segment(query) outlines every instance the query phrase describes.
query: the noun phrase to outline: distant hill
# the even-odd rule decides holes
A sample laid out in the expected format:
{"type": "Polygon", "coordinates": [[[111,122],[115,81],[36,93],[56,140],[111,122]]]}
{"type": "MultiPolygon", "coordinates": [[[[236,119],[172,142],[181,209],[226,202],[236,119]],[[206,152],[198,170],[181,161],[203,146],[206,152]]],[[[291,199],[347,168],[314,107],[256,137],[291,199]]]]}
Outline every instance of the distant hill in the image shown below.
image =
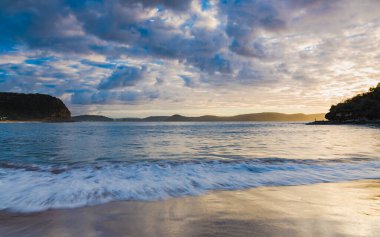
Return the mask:
{"type": "Polygon", "coordinates": [[[79,122],[86,122],[84,121],[93,122],[97,122],[95,121],[104,122],[111,122],[115,120],[113,119],[105,116],[97,115],[78,115],[80,116],[75,116],[71,117],[72,121],[79,122]]]}
{"type": "Polygon", "coordinates": [[[376,87],[370,88],[369,92],[357,95],[343,102],[336,105],[331,106],[329,113],[326,114],[326,118],[330,121],[336,122],[359,121],[380,121],[380,82],[376,87]]]}
{"type": "Polygon", "coordinates": [[[115,119],[116,121],[129,122],[162,122],[166,120],[170,116],[149,116],[151,117],[141,118],[127,118],[115,119]]]}
{"type": "Polygon", "coordinates": [[[0,120],[23,121],[69,121],[71,114],[69,110],[63,102],[59,99],[55,97],[49,95],[43,94],[28,94],[16,93],[0,92],[0,120]]]}
{"type": "Polygon", "coordinates": [[[144,118],[141,120],[144,122],[148,122],[152,121],[154,122],[161,121],[159,122],[164,121],[166,121],[169,116],[152,116],[144,118]]]}
{"type": "Polygon", "coordinates": [[[232,116],[224,116],[222,117],[218,116],[208,115],[197,117],[187,117],[179,115],[175,115],[168,117],[165,121],[171,122],[176,121],[186,122],[187,121],[206,121],[204,122],[211,121],[209,122],[218,121],[227,121],[225,122],[232,121],[310,121],[319,120],[324,118],[324,114],[308,114],[310,115],[302,114],[286,114],[280,113],[268,112],[266,113],[257,113],[247,114],[232,116]]]}
{"type": "Polygon", "coordinates": [[[324,119],[325,114],[290,114],[276,113],[268,112],[266,113],[259,113],[247,114],[232,116],[219,116],[207,115],[196,117],[188,117],[176,114],[171,116],[153,116],[145,118],[128,118],[116,119],[116,121],[133,122],[222,122],[245,121],[305,121],[309,121],[320,120],[324,119]]]}

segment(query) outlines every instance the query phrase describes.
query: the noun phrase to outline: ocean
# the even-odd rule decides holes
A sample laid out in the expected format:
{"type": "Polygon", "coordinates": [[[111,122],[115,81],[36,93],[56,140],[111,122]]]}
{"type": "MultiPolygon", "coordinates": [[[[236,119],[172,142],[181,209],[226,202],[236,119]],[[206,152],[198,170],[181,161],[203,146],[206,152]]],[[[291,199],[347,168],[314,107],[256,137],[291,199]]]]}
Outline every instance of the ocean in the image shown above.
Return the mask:
{"type": "Polygon", "coordinates": [[[211,122],[183,123],[83,122],[81,123],[0,123],[0,210],[15,212],[32,212],[58,208],[71,208],[105,203],[114,201],[133,200],[152,201],[184,196],[200,195],[217,190],[241,190],[264,186],[292,186],[319,183],[347,181],[363,179],[380,179],[380,128],[373,126],[338,125],[320,126],[307,125],[303,123],[249,122],[229,122],[225,123],[211,122]]]}

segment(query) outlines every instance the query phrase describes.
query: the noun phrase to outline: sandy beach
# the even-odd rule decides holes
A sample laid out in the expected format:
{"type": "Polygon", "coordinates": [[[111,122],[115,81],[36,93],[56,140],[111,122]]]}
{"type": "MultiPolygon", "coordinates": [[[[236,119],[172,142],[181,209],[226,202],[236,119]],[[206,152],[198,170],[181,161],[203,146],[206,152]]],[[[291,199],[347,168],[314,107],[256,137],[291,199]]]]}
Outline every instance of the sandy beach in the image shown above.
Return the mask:
{"type": "Polygon", "coordinates": [[[212,192],[202,196],[174,198],[168,200],[149,202],[134,201],[116,202],[95,206],[72,209],[52,210],[30,214],[10,213],[0,213],[0,230],[1,236],[63,236],[197,236],[377,236],[380,232],[380,180],[365,180],[342,183],[327,183],[301,186],[267,187],[258,188],[241,191],[226,191],[212,192]]]}

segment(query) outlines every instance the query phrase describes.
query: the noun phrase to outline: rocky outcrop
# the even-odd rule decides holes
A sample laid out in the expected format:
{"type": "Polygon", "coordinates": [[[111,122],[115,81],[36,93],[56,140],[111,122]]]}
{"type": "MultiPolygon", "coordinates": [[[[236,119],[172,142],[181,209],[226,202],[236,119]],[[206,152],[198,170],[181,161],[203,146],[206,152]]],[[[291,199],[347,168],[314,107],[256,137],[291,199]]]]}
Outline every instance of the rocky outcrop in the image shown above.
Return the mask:
{"type": "Polygon", "coordinates": [[[71,116],[70,112],[63,102],[59,99],[55,97],[49,95],[41,94],[32,94],[10,93],[6,93],[0,92],[0,120],[23,121],[69,121],[71,116]]]}
{"type": "Polygon", "coordinates": [[[343,102],[336,105],[331,106],[330,111],[325,117],[330,121],[341,122],[346,122],[350,121],[354,122],[363,121],[380,121],[380,82],[376,87],[370,88],[369,92],[358,95],[343,102]]]}

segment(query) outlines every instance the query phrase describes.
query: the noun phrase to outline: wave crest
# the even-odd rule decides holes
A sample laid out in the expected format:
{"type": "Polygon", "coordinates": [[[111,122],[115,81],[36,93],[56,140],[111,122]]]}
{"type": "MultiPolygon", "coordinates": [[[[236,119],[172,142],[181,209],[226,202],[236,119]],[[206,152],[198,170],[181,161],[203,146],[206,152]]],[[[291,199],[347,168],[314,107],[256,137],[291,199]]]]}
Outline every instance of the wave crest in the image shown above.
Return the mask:
{"type": "Polygon", "coordinates": [[[105,203],[110,201],[125,200],[157,200],[187,195],[199,195],[211,190],[232,190],[250,188],[261,186],[286,185],[298,185],[322,182],[331,182],[360,179],[370,179],[379,178],[380,161],[375,159],[323,160],[259,159],[251,160],[217,161],[213,160],[167,161],[149,161],[130,163],[96,164],[84,166],[69,167],[65,166],[31,166],[6,163],[0,164],[0,210],[27,212],[40,211],[53,208],[70,208],[105,203]]]}

